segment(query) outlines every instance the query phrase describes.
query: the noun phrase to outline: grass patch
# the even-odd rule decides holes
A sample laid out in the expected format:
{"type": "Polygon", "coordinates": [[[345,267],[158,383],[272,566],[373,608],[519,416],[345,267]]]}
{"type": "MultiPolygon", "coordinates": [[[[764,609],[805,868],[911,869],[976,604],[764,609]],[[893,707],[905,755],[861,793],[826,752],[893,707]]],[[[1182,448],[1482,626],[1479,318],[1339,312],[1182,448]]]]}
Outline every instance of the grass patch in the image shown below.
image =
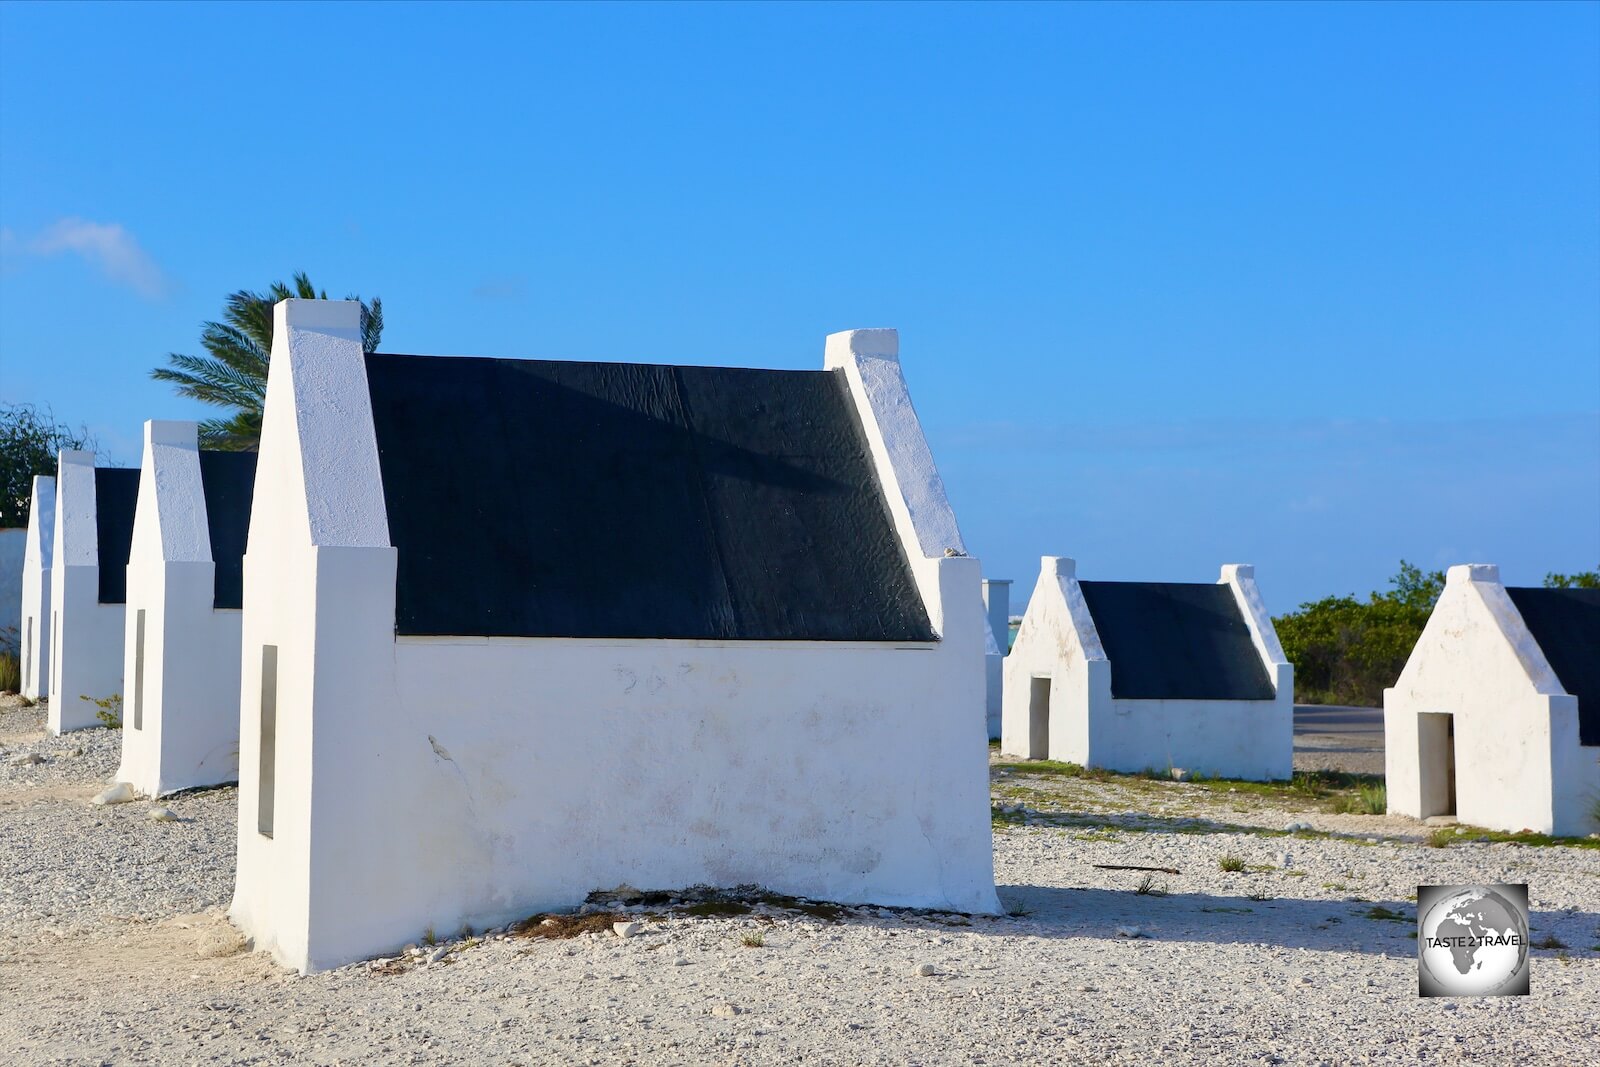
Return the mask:
{"type": "Polygon", "coordinates": [[[1202,774],[1189,774],[1182,783],[1173,780],[1172,771],[1150,768],[1135,772],[1117,772],[1061,761],[1036,760],[993,764],[994,773],[1075,778],[1097,781],[1117,780],[1131,784],[1147,782],[1166,787],[1193,787],[1211,792],[1242,793],[1278,800],[1314,800],[1333,810],[1381,813],[1386,810],[1386,796],[1382,776],[1329,771],[1296,772],[1290,779],[1264,782],[1208,777],[1202,774]]]}
{"type": "Polygon", "coordinates": [[[1600,838],[1574,837],[1559,837],[1530,831],[1513,833],[1472,827],[1460,826],[1441,828],[1430,833],[1423,843],[1430,847],[1441,848],[1458,841],[1462,843],[1507,843],[1533,847],[1561,847],[1591,849],[1600,849],[1600,838]]]}
{"type": "Polygon", "coordinates": [[[627,921],[628,917],[620,913],[606,912],[597,912],[588,914],[541,914],[533,916],[514,926],[511,932],[515,936],[533,939],[564,940],[592,933],[599,934],[610,932],[615,922],[627,921]]]}
{"type": "Polygon", "coordinates": [[[753,910],[752,905],[742,901],[728,900],[708,900],[684,906],[681,910],[683,914],[699,917],[729,917],[747,915],[753,910]]]}
{"type": "MultiPolygon", "coordinates": [[[[993,765],[993,771],[1000,772],[1079,778],[1098,781],[1108,780],[1118,775],[1113,772],[1098,768],[1087,768],[1076,763],[1050,760],[1032,760],[1023,762],[999,763],[993,765]]],[[[1141,777],[1137,775],[1127,775],[1123,777],[1141,777]]]]}
{"type": "Polygon", "coordinates": [[[1133,891],[1138,895],[1164,896],[1168,894],[1163,886],[1157,885],[1152,874],[1145,874],[1133,891]]]}
{"type": "Polygon", "coordinates": [[[1499,843],[1512,843],[1535,847],[1570,847],[1592,849],[1600,849],[1600,839],[1583,837],[1558,837],[1539,833],[1527,832],[1511,833],[1475,828],[1471,828],[1470,833],[1474,838],[1499,843]]]}
{"type": "Polygon", "coordinates": [[[1363,913],[1364,917],[1372,920],[1402,922],[1412,922],[1411,917],[1381,905],[1374,905],[1363,913]]]}
{"type": "Polygon", "coordinates": [[[1547,934],[1541,939],[1532,943],[1532,947],[1540,949],[1566,949],[1568,946],[1553,934],[1547,934]]]}
{"type": "Polygon", "coordinates": [[[767,892],[760,895],[759,902],[770,906],[798,912],[829,922],[837,922],[843,918],[847,910],[844,906],[832,903],[767,892]]]}
{"type": "Polygon", "coordinates": [[[1238,873],[1244,871],[1245,867],[1245,861],[1240,857],[1229,854],[1221,857],[1218,861],[1219,870],[1231,873],[1238,873]]]}
{"type": "Polygon", "coordinates": [[[747,932],[741,935],[740,942],[743,947],[748,948],[760,948],[765,946],[764,935],[758,932],[747,932]]]}
{"type": "Polygon", "coordinates": [[[991,804],[991,828],[998,828],[1025,825],[1025,811],[1015,809],[1009,805],[991,804]]]}
{"type": "Polygon", "coordinates": [[[1359,782],[1353,792],[1337,792],[1329,802],[1334,813],[1347,814],[1382,815],[1387,813],[1386,785],[1381,782],[1359,782]]]}
{"type": "Polygon", "coordinates": [[[1213,907],[1203,907],[1199,910],[1208,913],[1247,914],[1253,913],[1254,909],[1246,907],[1236,906],[1215,906],[1213,907]]]}

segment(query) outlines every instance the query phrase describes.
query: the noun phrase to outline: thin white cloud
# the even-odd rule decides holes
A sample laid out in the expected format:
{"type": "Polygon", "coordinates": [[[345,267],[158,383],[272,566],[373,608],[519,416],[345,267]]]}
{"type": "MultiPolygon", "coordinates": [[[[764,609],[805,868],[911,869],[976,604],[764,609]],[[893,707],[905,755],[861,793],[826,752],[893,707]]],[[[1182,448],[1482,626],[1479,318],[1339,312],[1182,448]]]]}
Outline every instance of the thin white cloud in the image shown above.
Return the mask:
{"type": "Polygon", "coordinates": [[[524,278],[519,275],[506,275],[488,278],[473,288],[472,295],[478,299],[493,300],[515,300],[522,297],[526,287],[524,278]]]}
{"type": "Polygon", "coordinates": [[[52,256],[66,253],[75,254],[99,269],[109,280],[128,287],[147,299],[160,299],[171,289],[166,275],[139,244],[135,237],[119,223],[102,223],[75,217],[66,217],[52,224],[28,244],[29,251],[37,255],[52,256]]]}

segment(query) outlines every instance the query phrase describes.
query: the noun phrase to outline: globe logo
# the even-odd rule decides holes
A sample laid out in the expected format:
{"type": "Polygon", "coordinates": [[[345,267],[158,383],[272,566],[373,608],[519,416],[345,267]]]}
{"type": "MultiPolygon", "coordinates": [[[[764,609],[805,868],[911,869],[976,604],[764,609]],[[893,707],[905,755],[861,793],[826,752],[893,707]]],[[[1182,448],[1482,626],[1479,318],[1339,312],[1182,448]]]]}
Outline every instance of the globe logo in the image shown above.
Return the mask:
{"type": "Polygon", "coordinates": [[[1422,995],[1471,996],[1521,994],[1528,993],[1529,946],[1526,885],[1479,885],[1419,887],[1419,984],[1422,995]]]}

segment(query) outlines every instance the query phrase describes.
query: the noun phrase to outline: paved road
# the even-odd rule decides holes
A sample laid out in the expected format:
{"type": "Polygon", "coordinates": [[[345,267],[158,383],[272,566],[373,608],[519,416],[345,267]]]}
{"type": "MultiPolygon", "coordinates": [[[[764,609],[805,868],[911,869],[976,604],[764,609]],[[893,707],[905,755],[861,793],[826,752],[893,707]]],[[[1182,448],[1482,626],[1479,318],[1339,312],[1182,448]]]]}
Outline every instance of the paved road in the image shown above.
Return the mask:
{"type": "Polygon", "coordinates": [[[1294,709],[1294,766],[1296,770],[1328,769],[1367,774],[1384,774],[1384,750],[1382,709],[1319,705],[1296,705],[1294,709]]]}

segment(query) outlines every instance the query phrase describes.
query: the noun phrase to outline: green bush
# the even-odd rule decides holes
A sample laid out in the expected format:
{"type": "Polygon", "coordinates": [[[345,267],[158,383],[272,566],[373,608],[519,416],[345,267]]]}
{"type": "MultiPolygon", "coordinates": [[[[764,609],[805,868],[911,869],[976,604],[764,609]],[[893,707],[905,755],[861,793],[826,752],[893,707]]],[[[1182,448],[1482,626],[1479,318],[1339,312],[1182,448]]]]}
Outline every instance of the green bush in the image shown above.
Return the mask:
{"type": "Polygon", "coordinates": [[[94,704],[97,708],[95,716],[106,728],[117,729],[122,729],[123,698],[119,692],[104,698],[93,698],[86,695],[80,695],[80,699],[94,704]]]}
{"type": "Polygon", "coordinates": [[[19,691],[21,683],[20,664],[18,657],[12,652],[2,652],[0,656],[0,692],[9,693],[19,691]]]}
{"type": "MultiPolygon", "coordinates": [[[[1388,592],[1372,592],[1364,602],[1353,595],[1329,597],[1300,605],[1299,609],[1273,620],[1286,655],[1295,668],[1295,701],[1307,704],[1335,704],[1374,707],[1382,704],[1382,691],[1396,682],[1430,615],[1446,579],[1443,571],[1426,572],[1403,560],[1388,592]]],[[[1600,588],[1600,570],[1571,574],[1547,573],[1542,584],[1549,588],[1600,588]]]]}
{"type": "Polygon", "coordinates": [[[0,527],[27,527],[30,515],[33,476],[38,475],[55,475],[58,453],[62,449],[93,449],[97,446],[85,428],[75,430],[57,422],[49,407],[40,408],[30,404],[0,404],[0,527]]]}
{"type": "Polygon", "coordinates": [[[1364,603],[1353,596],[1331,597],[1301,605],[1299,609],[1273,621],[1286,655],[1295,667],[1296,702],[1376,706],[1382,703],[1382,690],[1395,682],[1422,631],[1445,581],[1443,571],[1427,573],[1402,560],[1399,573],[1391,579],[1392,590],[1372,593],[1364,603]]]}

